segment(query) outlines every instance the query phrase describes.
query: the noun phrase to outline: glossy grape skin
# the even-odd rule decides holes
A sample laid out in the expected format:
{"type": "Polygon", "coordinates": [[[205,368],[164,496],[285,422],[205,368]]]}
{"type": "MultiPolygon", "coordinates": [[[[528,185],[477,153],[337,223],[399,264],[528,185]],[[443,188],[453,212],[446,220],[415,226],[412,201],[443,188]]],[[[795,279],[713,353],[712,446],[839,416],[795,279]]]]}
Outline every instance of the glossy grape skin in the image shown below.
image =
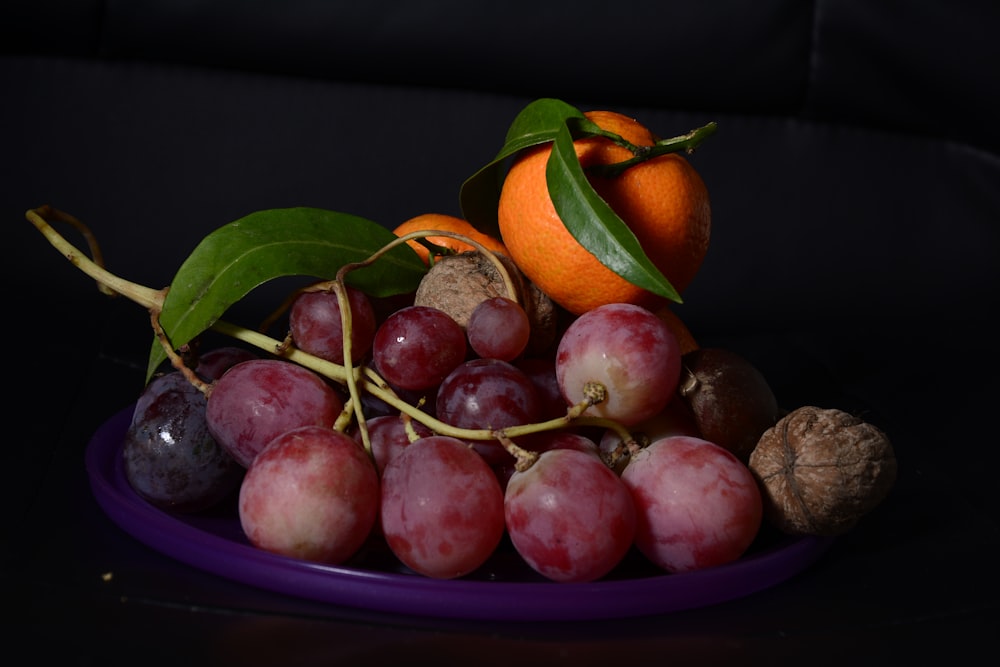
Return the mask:
{"type": "MultiPolygon", "coordinates": [[[[438,419],[450,425],[461,428],[498,430],[506,427],[536,422],[539,415],[539,403],[535,386],[525,374],[509,362],[492,359],[472,359],[458,366],[442,382],[437,392],[436,411],[438,419]]],[[[490,463],[497,463],[510,455],[495,441],[477,441],[474,446],[490,463]]]]}
{"type": "Polygon", "coordinates": [[[466,331],[470,346],[479,357],[511,361],[520,356],[527,347],[531,332],[531,325],[526,312],[517,302],[505,297],[498,296],[484,299],[472,311],[466,325],[466,331]]]}
{"type": "Polygon", "coordinates": [[[287,361],[275,359],[257,359],[236,364],[223,374],[214,384],[208,396],[206,415],[209,430],[222,447],[244,467],[249,467],[256,455],[274,438],[284,432],[301,426],[314,425],[331,428],[344,407],[342,399],[322,377],[307,369],[287,361]]]}
{"type": "Polygon", "coordinates": [[[608,418],[628,426],[653,416],[662,410],[672,398],[678,385],[681,368],[680,347],[676,337],[656,315],[646,309],[629,304],[606,304],[585,313],[570,323],[559,342],[555,359],[557,380],[567,403],[576,404],[584,399],[584,386],[589,381],[597,381],[607,388],[607,399],[602,403],[589,407],[586,414],[608,418]]]}
{"type": "Polygon", "coordinates": [[[266,551],[294,558],[331,564],[341,564],[357,552],[367,539],[376,523],[380,495],[378,477],[372,460],[356,442],[344,433],[320,426],[307,426],[285,432],[274,439],[255,457],[240,488],[238,509],[241,526],[251,544],[266,551]]]}
{"type": "Polygon", "coordinates": [[[510,363],[491,359],[472,359],[460,365],[442,382],[437,395],[437,416],[450,425],[473,429],[486,428],[497,429],[535,421],[538,415],[537,389],[525,374],[510,363]]]}
{"type": "Polygon", "coordinates": [[[380,510],[381,530],[390,549],[403,564],[418,573],[437,579],[452,579],[474,572],[493,554],[504,534],[503,492],[493,472],[481,457],[460,440],[447,436],[431,436],[414,441],[389,462],[383,473],[380,510]]]}
{"type": "Polygon", "coordinates": [[[460,325],[442,310],[427,306],[410,306],[399,310],[388,317],[377,329],[372,348],[374,362],[383,378],[392,385],[407,390],[423,390],[435,387],[456,367],[466,358],[467,349],[466,334],[460,325]]]}
{"type": "MultiPolygon", "coordinates": [[[[332,291],[303,292],[296,297],[289,312],[289,326],[294,344],[303,351],[336,364],[344,364],[344,351],[343,322],[337,293],[332,291]]],[[[357,365],[371,351],[376,329],[376,317],[373,305],[365,293],[354,287],[345,286],[351,313],[351,355],[353,364],[357,365]]]]}
{"type": "Polygon", "coordinates": [[[205,416],[207,402],[203,393],[195,387],[179,372],[174,371],[152,379],[137,400],[123,446],[124,471],[128,482],[138,495],[159,508],[186,513],[198,512],[214,506],[235,492],[243,477],[244,470],[210,435],[205,416]]]}
{"type": "Polygon", "coordinates": [[[686,572],[725,564],[737,560],[750,546],[759,532],[763,513],[761,494],[752,473],[729,451],[708,441],[688,436],[669,436],[652,443],[633,456],[621,474],[621,479],[631,491],[638,514],[635,545],[650,561],[669,572],[686,572]]]}
{"type": "Polygon", "coordinates": [[[584,582],[598,580],[619,564],[631,547],[636,529],[636,512],[630,492],[619,478],[592,453],[568,448],[544,451],[527,471],[513,473],[507,483],[504,502],[507,531],[516,550],[530,567],[550,580],[561,582],[584,582]]]}

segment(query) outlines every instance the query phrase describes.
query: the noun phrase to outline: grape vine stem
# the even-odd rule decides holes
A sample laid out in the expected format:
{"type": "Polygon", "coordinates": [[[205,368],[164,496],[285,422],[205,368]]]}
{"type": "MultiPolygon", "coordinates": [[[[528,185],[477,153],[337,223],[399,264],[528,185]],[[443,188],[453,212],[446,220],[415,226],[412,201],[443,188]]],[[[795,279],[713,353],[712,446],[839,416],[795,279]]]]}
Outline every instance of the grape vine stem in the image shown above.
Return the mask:
{"type": "MultiPolygon", "coordinates": [[[[211,325],[212,330],[298,364],[346,386],[350,395],[348,404],[358,421],[366,450],[371,454],[371,446],[361,408],[360,392],[367,392],[439,434],[466,440],[498,440],[525,468],[536,459],[514,443],[511,438],[539,432],[561,429],[573,424],[599,425],[614,429],[624,441],[632,439],[626,429],[613,421],[584,416],[586,409],[605,399],[604,387],[595,388],[584,401],[569,407],[564,416],[541,422],[510,427],[500,430],[459,428],[441,421],[400,398],[380,376],[367,366],[352,364],[350,345],[350,310],[344,279],[349,271],[367,266],[395,245],[426,236],[449,236],[467,242],[492,260],[509,291],[512,299],[517,300],[517,291],[505,266],[494,254],[477,242],[461,235],[442,230],[416,231],[398,238],[364,261],[346,265],[339,270],[336,280],[324,283],[337,291],[343,314],[345,364],[341,365],[320,358],[298,349],[287,340],[280,341],[262,332],[249,329],[220,319],[211,325]]],[[[48,205],[26,211],[26,217],[71,264],[96,281],[101,292],[110,296],[120,295],[147,309],[155,336],[163,346],[173,367],[185,373],[185,377],[207,395],[214,384],[201,381],[185,364],[160,326],[158,316],[169,288],[155,289],[122,278],[104,268],[99,246],[87,226],[72,216],[48,205]],[[85,236],[93,258],[80,250],[52,227],[49,220],[68,224],[85,236]]],[[[338,428],[347,426],[338,419],[338,428]]]]}

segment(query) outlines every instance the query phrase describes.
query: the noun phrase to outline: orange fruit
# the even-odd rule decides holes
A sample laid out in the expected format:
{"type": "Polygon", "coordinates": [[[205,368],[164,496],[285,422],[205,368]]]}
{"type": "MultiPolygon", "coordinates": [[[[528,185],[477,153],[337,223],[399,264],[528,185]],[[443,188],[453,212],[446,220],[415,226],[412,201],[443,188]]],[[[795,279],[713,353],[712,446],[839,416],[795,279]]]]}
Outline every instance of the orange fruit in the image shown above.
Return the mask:
{"type": "Polygon", "coordinates": [[[676,337],[680,346],[680,351],[682,355],[695,350],[699,349],[700,345],[683,320],[666,305],[654,311],[657,316],[671,331],[676,337]]]}
{"type": "MultiPolygon", "coordinates": [[[[522,272],[554,301],[576,316],[603,304],[618,302],[632,303],[654,309],[668,300],[629,283],[605,266],[570,234],[556,212],[546,186],[545,169],[552,145],[543,143],[522,153],[513,163],[501,188],[498,217],[501,240],[522,272]]],[[[676,152],[643,161],[614,178],[587,176],[594,188],[634,233],[647,256],[680,294],[688,287],[701,265],[708,248],[711,222],[709,197],[704,182],[689,161],[676,152]]],[[[584,114],[604,130],[616,133],[636,145],[654,145],[656,137],[638,121],[616,112],[594,111],[584,114]]],[[[602,137],[587,137],[574,142],[582,167],[620,162],[632,157],[631,152],[602,137]]]]}
{"type": "MultiPolygon", "coordinates": [[[[477,242],[493,252],[499,252],[509,256],[509,252],[501,241],[476,229],[472,224],[461,218],[445,214],[425,213],[414,217],[398,225],[393,231],[398,237],[417,231],[446,231],[460,234],[477,242]]],[[[457,254],[478,249],[471,244],[448,236],[429,236],[424,238],[431,243],[450,249],[457,254]]],[[[426,247],[415,240],[411,240],[407,243],[418,253],[425,263],[429,263],[430,252],[426,247]]]]}

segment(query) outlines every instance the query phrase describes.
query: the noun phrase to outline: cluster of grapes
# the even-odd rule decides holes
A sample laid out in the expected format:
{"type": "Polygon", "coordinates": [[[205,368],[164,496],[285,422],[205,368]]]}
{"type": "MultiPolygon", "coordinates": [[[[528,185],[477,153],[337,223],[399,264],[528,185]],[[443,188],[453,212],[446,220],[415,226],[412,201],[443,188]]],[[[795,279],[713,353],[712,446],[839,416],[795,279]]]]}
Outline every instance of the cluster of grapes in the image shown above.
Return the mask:
{"type": "Polygon", "coordinates": [[[483,565],[506,535],[529,567],[552,581],[593,581],[610,573],[633,547],[666,571],[680,573],[737,560],[754,541],[763,519],[759,486],[743,461],[727,448],[704,438],[678,393],[683,361],[676,336],[652,311],[628,304],[608,304],[571,319],[546,356],[525,356],[531,323],[518,302],[501,296],[482,300],[464,328],[441,309],[409,303],[380,318],[367,294],[348,286],[343,309],[336,290],[303,291],[288,312],[289,346],[320,359],[358,369],[357,378],[380,391],[356,393],[287,357],[225,347],[202,354],[194,370],[209,389],[200,392],[177,370],[154,378],[138,401],[124,450],[127,477],[135,490],[154,505],[177,511],[201,511],[238,489],[239,520],[249,541],[259,548],[292,557],[334,564],[344,563],[374,536],[382,538],[401,563],[419,574],[444,579],[464,576],[483,565]]]}

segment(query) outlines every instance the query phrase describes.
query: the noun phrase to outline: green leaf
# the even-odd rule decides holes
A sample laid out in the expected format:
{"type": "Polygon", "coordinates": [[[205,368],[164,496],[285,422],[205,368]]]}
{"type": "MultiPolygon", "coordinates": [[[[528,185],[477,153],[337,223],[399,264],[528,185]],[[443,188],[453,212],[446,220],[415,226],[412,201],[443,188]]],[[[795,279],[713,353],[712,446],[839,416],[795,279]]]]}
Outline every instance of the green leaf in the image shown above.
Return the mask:
{"type": "Polygon", "coordinates": [[[623,278],[640,287],[679,303],[681,297],[667,279],[648,258],[632,231],[597,193],[587,179],[576,153],[570,128],[564,124],[555,135],[552,152],[546,166],[547,186],[556,211],[569,232],[607,267],[623,278]]]}
{"type": "Polygon", "coordinates": [[[573,106],[556,99],[544,98],[531,103],[522,110],[514,120],[509,128],[501,154],[511,154],[518,150],[542,143],[552,141],[566,124],[568,118],[577,118],[587,121],[583,113],[573,106]]]}
{"type": "MultiPolygon", "coordinates": [[[[207,235],[182,264],[171,283],[160,314],[160,324],[176,350],[209,328],[234,304],[263,283],[284,276],[304,276],[322,280],[333,279],[343,265],[364,261],[398,237],[391,231],[372,221],[348,214],[313,208],[301,207],[258,211],[228,224],[207,235]]],[[[428,268],[408,244],[400,244],[387,252],[370,265],[349,272],[344,281],[372,296],[386,296],[414,291],[428,268]]],[[[147,366],[147,379],[162,364],[167,355],[155,339],[147,366]]]]}
{"type": "Polygon", "coordinates": [[[508,130],[503,146],[495,158],[464,182],[460,190],[460,204],[463,217],[479,230],[499,238],[497,215],[500,190],[503,182],[505,161],[519,151],[540,144],[553,141],[560,128],[565,128],[567,118],[578,118],[586,120],[582,112],[570,105],[557,99],[543,98],[530,103],[517,115],[508,130]]]}

